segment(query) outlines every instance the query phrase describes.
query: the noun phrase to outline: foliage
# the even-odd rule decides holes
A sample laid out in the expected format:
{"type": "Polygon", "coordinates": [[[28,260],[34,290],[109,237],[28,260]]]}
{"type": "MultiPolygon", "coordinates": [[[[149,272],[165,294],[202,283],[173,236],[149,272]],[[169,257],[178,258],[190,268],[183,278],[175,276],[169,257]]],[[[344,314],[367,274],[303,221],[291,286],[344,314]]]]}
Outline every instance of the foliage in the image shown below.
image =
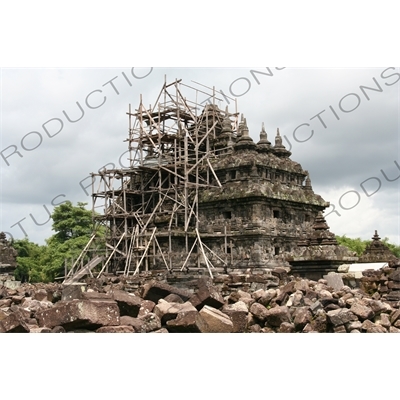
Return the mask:
{"type": "MultiPolygon", "coordinates": [[[[85,209],[86,203],[79,203],[75,206],[70,202],[66,202],[54,208],[52,215],[53,223],[52,228],[56,233],[46,240],[46,245],[41,246],[31,242],[27,238],[14,241],[14,246],[18,253],[17,261],[18,265],[15,275],[17,279],[28,280],[31,282],[47,282],[52,281],[59,276],[63,276],[65,260],[71,264],[71,260],[76,260],[88,242],[93,232],[92,214],[90,210],[85,209]]],[[[103,232],[98,232],[99,237],[103,235],[103,232]]]]}
{"type": "Polygon", "coordinates": [[[342,236],[336,236],[336,239],[339,245],[342,245],[346,247],[350,250],[357,253],[357,256],[360,256],[364,251],[366,247],[371,241],[366,240],[364,241],[360,239],[362,238],[355,238],[355,239],[347,237],[348,236],[344,235],[342,236]]]}
{"type": "Polygon", "coordinates": [[[84,236],[91,236],[93,226],[92,219],[92,212],[84,208],[87,203],[78,202],[77,206],[73,206],[71,202],[69,200],[55,208],[52,215],[53,222],[52,229],[57,233],[48,240],[63,243],[71,239],[84,236]]]}
{"type": "Polygon", "coordinates": [[[392,252],[397,258],[400,258],[400,246],[390,243],[389,244],[389,240],[386,236],[382,241],[392,252]]]}
{"type": "Polygon", "coordinates": [[[41,272],[43,268],[42,265],[42,261],[43,255],[46,251],[46,246],[41,246],[35,243],[29,241],[27,237],[26,239],[16,240],[13,242],[13,246],[17,251],[18,254],[17,259],[17,267],[14,274],[16,279],[24,282],[28,280],[35,282],[42,280],[42,276],[41,272]]]}

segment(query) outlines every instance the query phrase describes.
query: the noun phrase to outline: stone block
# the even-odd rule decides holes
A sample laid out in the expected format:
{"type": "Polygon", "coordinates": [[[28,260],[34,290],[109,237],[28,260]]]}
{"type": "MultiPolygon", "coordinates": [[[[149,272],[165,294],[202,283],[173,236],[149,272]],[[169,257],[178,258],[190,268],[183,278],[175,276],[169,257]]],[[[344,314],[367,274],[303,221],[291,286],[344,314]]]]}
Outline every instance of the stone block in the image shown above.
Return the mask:
{"type": "Polygon", "coordinates": [[[285,322],[284,322],[280,325],[279,329],[279,333],[294,333],[295,331],[295,327],[293,323],[285,322]]]}
{"type": "Polygon", "coordinates": [[[189,300],[197,310],[201,310],[205,305],[218,309],[222,307],[225,303],[223,298],[219,291],[214,287],[211,279],[207,278],[203,278],[198,281],[197,286],[198,284],[198,289],[194,295],[189,300]]]}
{"type": "Polygon", "coordinates": [[[20,287],[21,286],[21,282],[20,281],[6,280],[3,284],[4,287],[8,289],[14,290],[20,287]]]}
{"type": "Polygon", "coordinates": [[[155,331],[159,329],[162,327],[160,318],[154,313],[149,313],[139,318],[143,321],[143,326],[142,324],[140,333],[146,333],[155,331]]]}
{"type": "Polygon", "coordinates": [[[294,324],[295,328],[297,331],[301,331],[312,319],[312,315],[308,307],[301,307],[297,308],[294,314],[294,324]]]}
{"type": "Polygon", "coordinates": [[[47,291],[43,289],[39,289],[34,292],[33,299],[39,301],[48,301],[48,296],[47,291]]]}
{"type": "Polygon", "coordinates": [[[264,322],[265,320],[268,309],[266,307],[259,303],[255,303],[253,304],[252,304],[249,311],[258,321],[264,322]]]}
{"type": "Polygon", "coordinates": [[[327,317],[330,322],[334,327],[352,322],[353,321],[357,321],[357,316],[351,311],[347,309],[343,309],[339,308],[341,309],[332,310],[327,312],[327,317]]]}
{"type": "Polygon", "coordinates": [[[153,301],[147,300],[142,300],[141,307],[139,311],[138,317],[140,317],[153,312],[156,305],[153,301]]]}
{"type": "Polygon", "coordinates": [[[114,290],[112,294],[113,299],[117,302],[120,312],[121,317],[125,315],[134,317],[134,318],[138,316],[142,303],[142,298],[138,297],[121,290],[114,290]]]}
{"type": "Polygon", "coordinates": [[[247,305],[244,302],[240,301],[233,304],[226,305],[220,310],[229,316],[232,321],[233,325],[233,333],[242,333],[246,332],[247,328],[248,318],[248,313],[249,313],[247,305]]]}
{"type": "Polygon", "coordinates": [[[288,307],[284,306],[276,306],[276,307],[269,309],[265,314],[265,322],[270,326],[274,327],[278,327],[284,322],[292,322],[288,307]]]}
{"type": "Polygon", "coordinates": [[[82,299],[82,293],[85,289],[85,286],[84,286],[80,284],[73,284],[63,287],[61,294],[61,301],[68,301],[76,299],[82,299]]]}
{"type": "Polygon", "coordinates": [[[389,279],[393,281],[400,282],[400,268],[397,268],[394,272],[389,275],[389,279]]]}
{"type": "Polygon", "coordinates": [[[175,294],[181,297],[183,301],[187,301],[193,294],[189,291],[185,290],[163,283],[153,281],[152,283],[144,285],[144,292],[142,297],[146,300],[150,300],[157,304],[159,300],[164,298],[171,294],[175,294]]]}
{"type": "Polygon", "coordinates": [[[28,326],[19,313],[12,313],[0,321],[0,333],[29,333],[30,331],[29,327],[28,326]]]}
{"type": "Polygon", "coordinates": [[[187,313],[192,312],[197,313],[197,309],[189,302],[181,303],[169,303],[161,298],[159,302],[154,309],[154,313],[160,318],[162,325],[166,325],[167,321],[177,318],[180,313],[187,313]]]}
{"type": "Polygon", "coordinates": [[[301,291],[305,293],[309,290],[309,286],[307,281],[303,279],[302,280],[296,281],[294,287],[295,290],[297,290],[301,291]]]}
{"type": "Polygon", "coordinates": [[[338,291],[342,289],[344,285],[343,282],[342,276],[339,274],[334,273],[326,275],[324,277],[328,283],[326,284],[334,289],[334,291],[338,291]]]}
{"type": "Polygon", "coordinates": [[[204,306],[198,314],[196,318],[196,323],[201,333],[229,333],[233,332],[233,324],[231,320],[227,315],[216,309],[209,306],[204,306]]]}
{"type": "Polygon", "coordinates": [[[118,307],[116,301],[101,301],[79,300],[73,300],[71,301],[57,303],[53,308],[37,313],[36,316],[40,327],[45,327],[52,328],[56,326],[63,326],[67,331],[79,329],[97,329],[103,326],[115,326],[120,324],[120,316],[118,307]]]}
{"type": "Polygon", "coordinates": [[[166,325],[169,332],[174,333],[199,333],[200,331],[196,323],[196,319],[198,312],[197,309],[195,312],[179,313],[176,319],[167,321],[166,325]]]}
{"type": "Polygon", "coordinates": [[[370,319],[374,317],[375,314],[371,308],[360,303],[356,301],[352,305],[350,309],[351,313],[352,312],[362,320],[370,319]]]}
{"type": "Polygon", "coordinates": [[[144,323],[144,321],[139,318],[135,318],[128,316],[121,316],[120,319],[120,324],[126,326],[130,326],[133,328],[134,332],[138,333],[142,331],[142,327],[144,323]]]}

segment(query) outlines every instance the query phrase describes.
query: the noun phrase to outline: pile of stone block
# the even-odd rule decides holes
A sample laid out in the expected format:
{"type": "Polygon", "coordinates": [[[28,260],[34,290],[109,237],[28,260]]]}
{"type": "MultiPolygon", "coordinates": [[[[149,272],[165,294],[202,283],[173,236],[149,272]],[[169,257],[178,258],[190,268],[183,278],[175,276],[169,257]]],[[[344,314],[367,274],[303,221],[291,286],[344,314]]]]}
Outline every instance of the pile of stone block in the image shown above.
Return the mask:
{"type": "Polygon", "coordinates": [[[364,271],[361,287],[352,288],[344,284],[341,274],[330,274],[317,281],[290,276],[283,269],[281,276],[267,274],[263,287],[252,290],[250,286],[234,285],[249,278],[240,274],[213,280],[207,277],[200,277],[185,288],[177,287],[155,279],[148,281],[130,293],[125,289],[131,289],[130,283],[117,277],[92,280],[82,284],[65,285],[57,284],[26,284],[0,288],[0,332],[62,333],[70,332],[123,333],[291,333],[299,332],[374,333],[400,333],[400,268],[387,268],[379,271],[364,271]]]}

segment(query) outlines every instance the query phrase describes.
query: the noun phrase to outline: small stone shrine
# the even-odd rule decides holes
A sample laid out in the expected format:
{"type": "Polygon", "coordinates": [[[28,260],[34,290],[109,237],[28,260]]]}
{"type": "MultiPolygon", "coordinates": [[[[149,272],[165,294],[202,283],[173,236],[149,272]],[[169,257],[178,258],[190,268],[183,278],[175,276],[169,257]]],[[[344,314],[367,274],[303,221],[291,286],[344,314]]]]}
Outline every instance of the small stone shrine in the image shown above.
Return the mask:
{"type": "Polygon", "coordinates": [[[4,232],[0,232],[0,275],[5,274],[12,274],[17,266],[16,256],[17,258],[17,252],[11,245],[10,241],[7,240],[4,232]]]}

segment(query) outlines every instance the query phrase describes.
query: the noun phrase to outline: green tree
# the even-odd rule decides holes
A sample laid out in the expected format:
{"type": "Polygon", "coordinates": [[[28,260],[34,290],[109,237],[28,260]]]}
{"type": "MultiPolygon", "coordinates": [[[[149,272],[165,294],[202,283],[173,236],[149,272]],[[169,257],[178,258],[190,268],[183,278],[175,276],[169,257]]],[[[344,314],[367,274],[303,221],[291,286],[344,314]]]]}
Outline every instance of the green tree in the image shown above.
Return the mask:
{"type": "Polygon", "coordinates": [[[16,279],[22,281],[39,282],[45,280],[45,274],[43,273],[44,265],[43,266],[45,255],[47,250],[47,246],[43,245],[42,246],[32,242],[27,238],[13,241],[13,246],[16,250],[18,254],[17,259],[17,267],[14,273],[16,279]]]}
{"type": "Polygon", "coordinates": [[[59,276],[63,276],[65,260],[69,261],[77,259],[88,242],[93,232],[94,224],[93,226],[92,211],[85,209],[86,203],[78,202],[76,206],[68,201],[55,208],[52,214],[53,223],[52,228],[56,233],[46,240],[47,246],[47,251],[45,257],[45,263],[46,279],[51,281],[59,276]]]}
{"type": "MultiPolygon", "coordinates": [[[[52,229],[56,233],[46,240],[46,245],[42,246],[31,242],[27,239],[14,241],[14,245],[18,253],[17,261],[18,265],[15,275],[18,279],[29,280],[31,282],[46,282],[53,281],[64,273],[64,265],[66,260],[70,262],[77,259],[88,242],[93,232],[93,228],[92,211],[85,209],[86,203],[79,203],[75,206],[69,201],[54,208],[52,215],[53,222],[52,229]]],[[[105,234],[99,229],[97,233],[100,238],[105,234]]]]}
{"type": "Polygon", "coordinates": [[[389,238],[385,237],[382,241],[392,252],[397,258],[400,258],[400,246],[398,245],[392,244],[394,243],[389,243],[389,238]]]}
{"type": "Polygon", "coordinates": [[[360,239],[362,238],[350,238],[345,235],[341,236],[336,236],[336,239],[339,245],[342,245],[346,247],[350,250],[357,253],[359,257],[364,251],[366,247],[371,241],[364,241],[360,239]]]}
{"type": "Polygon", "coordinates": [[[63,243],[69,240],[77,238],[77,237],[90,236],[93,230],[92,213],[84,207],[88,204],[86,203],[78,202],[77,206],[73,206],[72,202],[68,201],[55,208],[52,214],[53,223],[52,228],[56,233],[49,239],[63,243]]]}

